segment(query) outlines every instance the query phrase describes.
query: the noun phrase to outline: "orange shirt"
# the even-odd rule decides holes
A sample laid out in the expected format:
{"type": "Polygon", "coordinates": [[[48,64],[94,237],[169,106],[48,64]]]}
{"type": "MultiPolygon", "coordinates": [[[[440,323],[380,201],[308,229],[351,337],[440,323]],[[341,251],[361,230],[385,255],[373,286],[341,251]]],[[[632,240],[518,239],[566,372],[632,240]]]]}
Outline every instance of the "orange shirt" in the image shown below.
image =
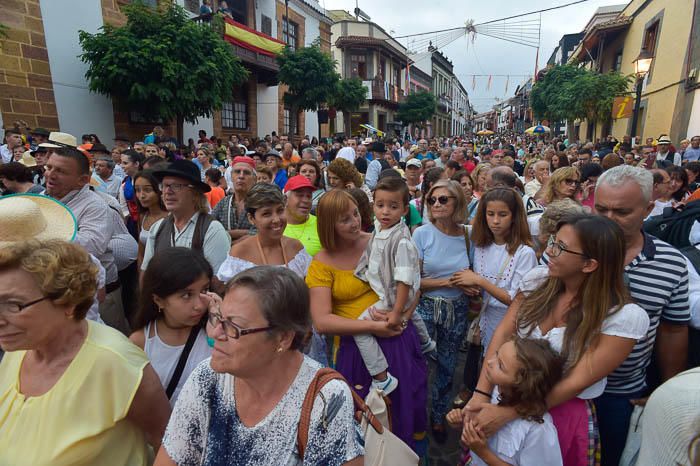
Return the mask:
{"type": "Polygon", "coordinates": [[[286,159],[283,155],[282,160],[282,165],[284,169],[288,168],[290,164],[293,165],[297,164],[301,159],[300,155],[292,154],[291,159],[286,159]]]}
{"type": "Polygon", "coordinates": [[[218,202],[222,200],[226,195],[223,189],[219,187],[213,187],[209,193],[204,193],[212,209],[218,204],[218,202]]]}
{"type": "Polygon", "coordinates": [[[686,199],[686,203],[700,199],[700,188],[694,191],[688,199],[686,199]]]}

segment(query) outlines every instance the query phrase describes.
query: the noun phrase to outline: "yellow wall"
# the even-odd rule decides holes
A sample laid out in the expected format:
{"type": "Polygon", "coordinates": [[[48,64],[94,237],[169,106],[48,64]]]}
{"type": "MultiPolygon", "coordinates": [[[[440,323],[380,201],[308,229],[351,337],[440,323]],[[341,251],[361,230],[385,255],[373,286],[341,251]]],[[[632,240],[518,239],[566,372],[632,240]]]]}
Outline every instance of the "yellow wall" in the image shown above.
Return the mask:
{"type": "MultiPolygon", "coordinates": [[[[673,127],[674,111],[678,105],[680,80],[684,77],[685,59],[692,20],[693,0],[653,0],[635,17],[627,32],[624,43],[621,72],[626,75],[634,72],[633,62],[640,53],[643,37],[647,23],[658,14],[663,11],[651,75],[651,81],[644,87],[642,95],[642,104],[647,104],[639,136],[644,137],[657,137],[661,134],[668,133],[674,141],[680,138],[680,128],[673,127]]],[[[613,135],[619,139],[630,131],[631,118],[613,121],[613,135]]],[[[633,0],[621,14],[631,16],[644,4],[645,0],[633,0]]]]}

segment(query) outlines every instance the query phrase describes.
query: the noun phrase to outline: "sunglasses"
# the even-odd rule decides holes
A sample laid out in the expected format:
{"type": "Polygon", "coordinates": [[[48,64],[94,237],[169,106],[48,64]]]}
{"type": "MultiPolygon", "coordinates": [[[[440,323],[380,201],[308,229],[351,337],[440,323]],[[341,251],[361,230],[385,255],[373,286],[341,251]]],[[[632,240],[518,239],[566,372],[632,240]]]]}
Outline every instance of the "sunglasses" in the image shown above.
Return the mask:
{"type": "Polygon", "coordinates": [[[435,205],[437,203],[441,205],[446,205],[449,201],[449,199],[453,199],[456,197],[454,196],[449,196],[443,195],[436,197],[432,196],[427,199],[427,203],[431,206],[435,205]]]}

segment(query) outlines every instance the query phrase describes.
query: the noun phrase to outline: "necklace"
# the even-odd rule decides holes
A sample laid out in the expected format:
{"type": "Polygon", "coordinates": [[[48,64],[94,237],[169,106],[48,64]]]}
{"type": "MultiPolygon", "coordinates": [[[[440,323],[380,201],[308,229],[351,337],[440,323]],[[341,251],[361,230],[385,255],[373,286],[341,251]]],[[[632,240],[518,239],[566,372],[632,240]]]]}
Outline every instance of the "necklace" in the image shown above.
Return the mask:
{"type": "MultiPolygon", "coordinates": [[[[256,241],[258,248],[260,254],[263,262],[262,266],[263,265],[269,265],[267,259],[260,242],[260,236],[256,234],[256,241]]],[[[282,264],[286,266],[288,262],[286,254],[283,246],[281,240],[280,241],[280,247],[282,251],[282,253],[284,264],[282,264]]]]}

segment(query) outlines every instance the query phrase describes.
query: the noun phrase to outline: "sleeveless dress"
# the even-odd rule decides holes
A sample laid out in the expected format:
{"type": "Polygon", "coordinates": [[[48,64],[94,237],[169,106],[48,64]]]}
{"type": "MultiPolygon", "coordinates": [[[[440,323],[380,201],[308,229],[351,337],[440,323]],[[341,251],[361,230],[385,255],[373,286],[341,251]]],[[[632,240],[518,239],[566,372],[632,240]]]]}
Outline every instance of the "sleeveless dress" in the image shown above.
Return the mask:
{"type": "MultiPolygon", "coordinates": [[[[144,330],[145,339],[144,350],[159,378],[164,389],[167,389],[185,345],[171,346],[161,340],[158,334],[157,326],[154,321],[147,324],[144,330]],[[152,327],[154,331],[154,335],[149,337],[152,327]]],[[[170,400],[171,406],[174,406],[177,398],[185,382],[189,376],[201,361],[210,357],[212,350],[207,341],[207,337],[204,329],[200,329],[191,350],[181,376],[170,400]]]]}

